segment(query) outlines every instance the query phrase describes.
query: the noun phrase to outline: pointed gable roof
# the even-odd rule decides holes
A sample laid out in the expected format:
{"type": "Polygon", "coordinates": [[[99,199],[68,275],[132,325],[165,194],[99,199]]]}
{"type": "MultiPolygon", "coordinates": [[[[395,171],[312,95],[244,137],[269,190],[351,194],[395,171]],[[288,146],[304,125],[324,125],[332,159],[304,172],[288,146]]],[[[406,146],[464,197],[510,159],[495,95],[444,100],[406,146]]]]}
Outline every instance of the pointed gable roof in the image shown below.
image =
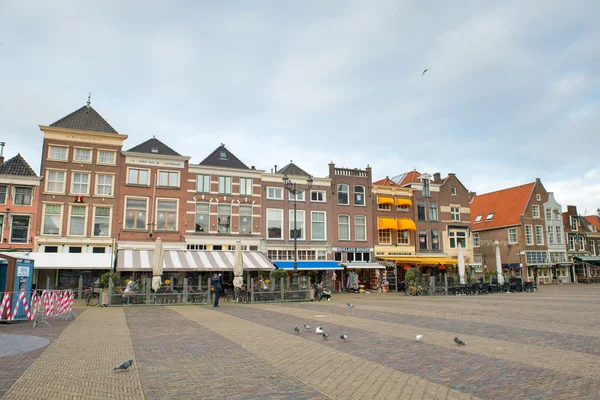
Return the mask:
{"type": "Polygon", "coordinates": [[[174,156],[181,156],[181,155],[168,146],[163,143],[159,140],[154,137],[128,150],[128,152],[132,152],[150,154],[154,154],[174,156]]]}
{"type": "Polygon", "coordinates": [[[485,194],[476,196],[470,204],[471,225],[472,231],[519,225],[520,223],[520,216],[524,213],[532,193],[535,187],[535,182],[530,183],[485,194]],[[481,215],[481,221],[476,223],[476,217],[481,215]],[[486,219],[491,212],[494,216],[489,220],[486,219]]]}
{"type": "Polygon", "coordinates": [[[386,178],[373,182],[373,185],[384,186],[400,186],[386,175],[386,178]]]}
{"type": "Polygon", "coordinates": [[[217,167],[239,169],[250,169],[232,153],[226,148],[224,144],[222,144],[218,147],[208,156],[201,162],[198,164],[200,165],[217,167]]]}
{"type": "Polygon", "coordinates": [[[37,177],[36,173],[33,170],[21,155],[17,153],[17,155],[10,159],[0,165],[0,175],[24,176],[33,177],[37,177]]]}
{"type": "Polygon", "coordinates": [[[287,175],[294,176],[305,176],[310,177],[310,174],[309,174],[305,171],[296,165],[292,162],[290,162],[290,163],[283,167],[279,170],[278,169],[277,174],[287,175]]]}
{"type": "Polygon", "coordinates": [[[108,133],[118,133],[106,120],[89,105],[85,105],[77,110],[53,123],[49,126],[77,130],[108,133]]]}

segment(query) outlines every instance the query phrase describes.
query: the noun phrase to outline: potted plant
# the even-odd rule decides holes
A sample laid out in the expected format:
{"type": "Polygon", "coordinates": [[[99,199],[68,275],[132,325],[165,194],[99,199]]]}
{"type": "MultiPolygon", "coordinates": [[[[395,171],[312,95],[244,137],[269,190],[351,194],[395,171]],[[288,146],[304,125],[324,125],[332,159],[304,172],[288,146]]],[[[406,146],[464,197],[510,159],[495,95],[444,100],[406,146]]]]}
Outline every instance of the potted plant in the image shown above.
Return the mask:
{"type": "Polygon", "coordinates": [[[405,278],[407,294],[414,294],[416,291],[416,286],[418,282],[419,284],[420,278],[420,273],[419,269],[415,267],[412,267],[407,270],[405,274],[405,278]]]}
{"type": "Polygon", "coordinates": [[[109,282],[112,278],[113,288],[119,281],[119,276],[115,273],[111,271],[105,273],[100,276],[100,283],[102,287],[102,298],[101,300],[103,305],[109,305],[109,295],[108,290],[109,286],[109,282]]]}

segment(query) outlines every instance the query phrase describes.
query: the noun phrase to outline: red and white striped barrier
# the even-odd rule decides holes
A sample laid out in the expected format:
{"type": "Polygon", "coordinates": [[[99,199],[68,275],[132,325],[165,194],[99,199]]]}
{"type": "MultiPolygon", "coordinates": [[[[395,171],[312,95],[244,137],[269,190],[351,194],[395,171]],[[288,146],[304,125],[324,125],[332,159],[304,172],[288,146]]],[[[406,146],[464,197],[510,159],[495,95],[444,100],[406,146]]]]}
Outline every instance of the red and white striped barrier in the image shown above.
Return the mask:
{"type": "Polygon", "coordinates": [[[1,320],[4,314],[5,309],[7,309],[7,316],[6,320],[10,321],[11,319],[11,311],[10,292],[9,294],[8,292],[4,294],[2,302],[0,306],[0,320],[1,320]]]}
{"type": "Polygon", "coordinates": [[[12,317],[12,321],[17,316],[19,303],[23,304],[26,314],[28,320],[31,320],[31,314],[29,306],[26,299],[25,294],[24,292],[20,292],[16,299],[12,317]]]}
{"type": "Polygon", "coordinates": [[[70,293],[68,305],[68,312],[70,313],[72,312],[72,308],[74,301],[74,293],[71,291],[69,291],[70,293]]]}
{"type": "Polygon", "coordinates": [[[40,306],[40,300],[38,300],[37,293],[38,292],[34,291],[33,292],[30,299],[31,305],[31,320],[35,320],[36,312],[40,306]]]}

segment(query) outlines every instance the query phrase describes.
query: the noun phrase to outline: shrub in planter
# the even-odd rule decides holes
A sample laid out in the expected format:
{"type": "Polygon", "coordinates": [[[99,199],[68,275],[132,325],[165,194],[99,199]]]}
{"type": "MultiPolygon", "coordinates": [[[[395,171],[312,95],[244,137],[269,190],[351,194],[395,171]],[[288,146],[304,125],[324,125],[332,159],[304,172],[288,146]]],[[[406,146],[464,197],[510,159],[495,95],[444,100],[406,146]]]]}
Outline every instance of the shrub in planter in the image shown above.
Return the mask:
{"type": "Polygon", "coordinates": [[[104,288],[108,288],[109,284],[109,279],[113,278],[112,279],[114,285],[116,286],[119,282],[119,277],[116,273],[112,272],[107,272],[103,274],[102,274],[100,278],[100,282],[101,284],[104,288]]]}

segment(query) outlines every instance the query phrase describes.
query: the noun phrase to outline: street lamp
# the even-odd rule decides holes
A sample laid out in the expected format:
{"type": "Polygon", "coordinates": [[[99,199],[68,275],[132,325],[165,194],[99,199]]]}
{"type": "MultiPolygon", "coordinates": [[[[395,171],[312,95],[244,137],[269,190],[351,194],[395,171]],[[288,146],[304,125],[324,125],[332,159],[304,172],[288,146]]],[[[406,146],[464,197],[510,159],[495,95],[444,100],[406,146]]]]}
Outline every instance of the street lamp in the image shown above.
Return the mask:
{"type": "Polygon", "coordinates": [[[484,253],[482,257],[483,261],[483,267],[484,283],[486,279],[487,269],[487,255],[485,254],[484,253]]]}
{"type": "Polygon", "coordinates": [[[297,229],[297,199],[298,195],[306,191],[311,189],[313,184],[313,179],[309,176],[307,183],[307,189],[302,189],[297,187],[296,183],[291,181],[285,174],[283,178],[282,178],[284,186],[293,196],[294,224],[294,255],[293,272],[292,289],[295,291],[299,290],[299,284],[297,262],[297,238],[298,234],[297,229]]]}

